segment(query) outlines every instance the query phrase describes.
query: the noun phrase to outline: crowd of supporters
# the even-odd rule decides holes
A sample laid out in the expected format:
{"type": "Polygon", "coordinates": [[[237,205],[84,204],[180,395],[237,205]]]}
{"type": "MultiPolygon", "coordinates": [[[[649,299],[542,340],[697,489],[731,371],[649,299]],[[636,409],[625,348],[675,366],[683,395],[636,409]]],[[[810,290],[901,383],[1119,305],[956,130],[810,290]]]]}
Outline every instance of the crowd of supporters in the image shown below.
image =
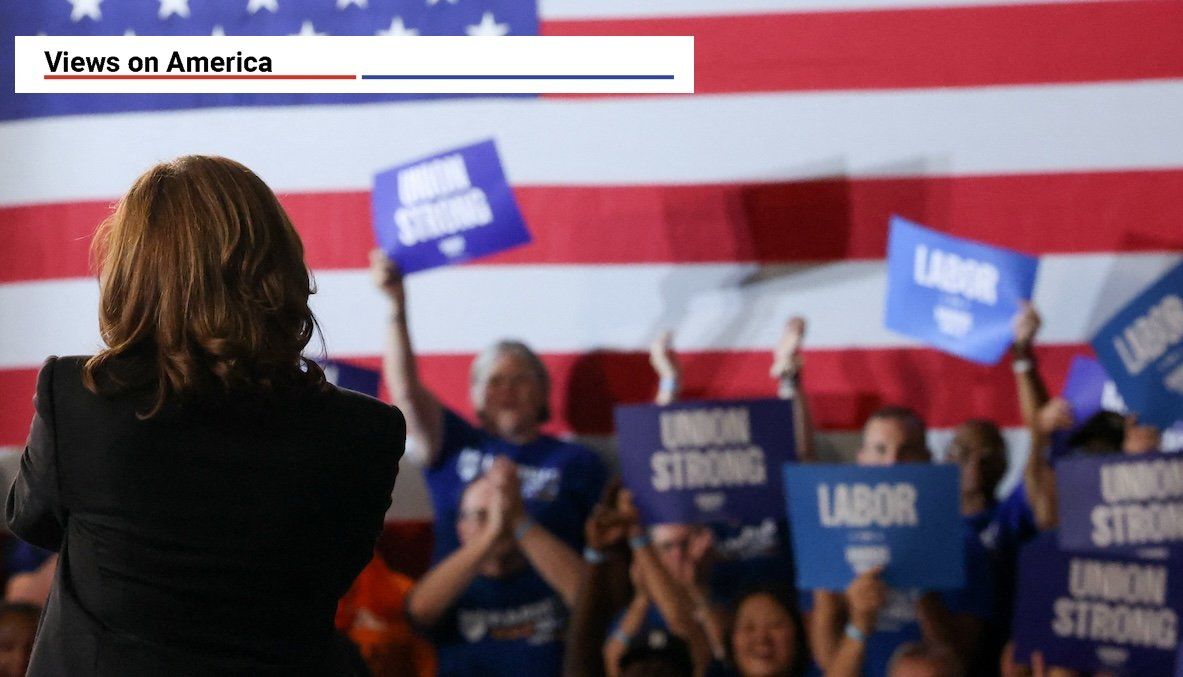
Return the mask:
{"type": "MultiPolygon", "coordinates": [[[[1009,465],[1006,440],[996,422],[974,418],[959,425],[946,449],[931,450],[924,420],[909,408],[885,405],[867,418],[853,462],[864,467],[940,461],[958,466],[967,585],[957,590],[889,589],[876,569],[862,573],[844,590],[796,590],[787,520],[780,514],[750,525],[642,524],[631,495],[592,450],[541,433],[549,415],[550,378],[540,358],[520,341],[501,341],[480,354],[472,364],[470,394],[478,420],[469,422],[443,405],[418,378],[407,320],[407,299],[399,271],[381,252],[374,252],[371,272],[390,302],[389,337],[384,362],[385,385],[408,421],[408,455],[422,467],[435,513],[432,564],[415,578],[394,570],[377,554],[339,604],[337,628],[356,648],[358,674],[391,675],[791,675],[1069,675],[1078,673],[1045,664],[1037,651],[1028,666],[1009,660],[1019,548],[1057,523],[1057,492],[1049,448],[1058,447],[1095,453],[1138,453],[1159,448],[1158,431],[1123,415],[1102,411],[1087,421],[1074,421],[1066,401],[1048,396],[1032,349],[1041,325],[1036,309],[1027,305],[1015,319],[1012,361],[1020,412],[1031,437],[1031,450],[1017,486],[1003,496],[998,491],[1009,465]]],[[[9,580],[0,619],[0,675],[22,674],[37,617],[56,559],[12,540],[6,559],[9,580]]],[[[791,401],[797,461],[817,461],[801,348],[807,331],[803,318],[791,318],[772,353],[770,390],[791,401]]],[[[663,405],[678,400],[681,372],[668,333],[653,344],[650,357],[660,385],[654,401],[663,405]]]]}

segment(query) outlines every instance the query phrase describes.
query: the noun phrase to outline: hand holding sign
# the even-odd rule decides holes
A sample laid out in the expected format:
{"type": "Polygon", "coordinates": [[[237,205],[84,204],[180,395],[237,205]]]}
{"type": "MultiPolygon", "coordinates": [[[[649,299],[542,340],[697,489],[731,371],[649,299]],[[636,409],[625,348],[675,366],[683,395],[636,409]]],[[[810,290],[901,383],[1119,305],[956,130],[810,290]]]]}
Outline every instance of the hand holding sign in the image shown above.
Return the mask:
{"type": "Polygon", "coordinates": [[[1042,325],[1042,319],[1032,303],[1027,300],[1020,300],[1020,309],[1013,319],[1014,345],[1017,350],[1026,353],[1030,351],[1033,345],[1035,337],[1042,325]]]}
{"type": "Polygon", "coordinates": [[[846,589],[846,597],[850,613],[850,620],[864,635],[869,636],[873,633],[877,622],[879,612],[887,601],[887,587],[880,576],[883,571],[882,567],[876,567],[857,576],[846,589]]]}
{"type": "Polygon", "coordinates": [[[370,265],[371,277],[376,285],[391,301],[397,311],[401,311],[405,306],[405,291],[403,277],[398,265],[393,261],[379,248],[373,248],[370,253],[370,265]]]}

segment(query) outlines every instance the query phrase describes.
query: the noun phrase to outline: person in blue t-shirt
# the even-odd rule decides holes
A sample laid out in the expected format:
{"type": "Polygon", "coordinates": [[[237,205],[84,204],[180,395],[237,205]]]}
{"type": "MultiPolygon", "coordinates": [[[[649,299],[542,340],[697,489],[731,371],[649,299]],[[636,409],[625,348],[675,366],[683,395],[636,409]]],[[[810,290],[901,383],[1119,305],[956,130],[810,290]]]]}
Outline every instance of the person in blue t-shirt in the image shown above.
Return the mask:
{"type": "Polygon", "coordinates": [[[455,523],[460,497],[466,485],[487,469],[497,455],[512,459],[520,471],[526,511],[552,533],[577,550],[583,547],[583,525],[598,500],[607,478],[606,467],[591,450],[542,434],[541,427],[549,418],[550,379],[545,365],[531,349],[519,341],[500,341],[478,355],[471,366],[470,396],[480,424],[474,426],[444,406],[418,379],[407,323],[404,284],[396,265],[378,249],[371,253],[371,268],[376,283],[391,301],[391,322],[383,372],[392,397],[406,417],[408,432],[407,455],[424,467],[435,514],[433,561],[437,562],[459,546],[451,526],[455,523]]]}
{"type": "Polygon", "coordinates": [[[462,496],[455,527],[461,546],[429,570],[407,595],[406,612],[412,624],[432,640],[437,650],[440,675],[559,675],[562,667],[562,641],[570,608],[574,603],[587,566],[577,553],[525,514],[517,468],[504,456],[494,460],[486,474],[469,483],[462,496]]]}
{"type": "MultiPolygon", "coordinates": [[[[828,676],[884,675],[895,648],[906,642],[919,641],[947,647],[956,653],[964,665],[975,655],[985,624],[992,615],[993,582],[990,561],[976,534],[967,528],[965,533],[966,587],[955,591],[891,590],[883,583],[878,570],[868,571],[856,578],[845,591],[814,590],[809,637],[814,659],[828,676]]],[[[903,407],[884,407],[871,415],[864,428],[862,444],[856,456],[858,465],[890,465],[909,462],[926,463],[931,461],[924,423],[916,413],[903,407]]]]}

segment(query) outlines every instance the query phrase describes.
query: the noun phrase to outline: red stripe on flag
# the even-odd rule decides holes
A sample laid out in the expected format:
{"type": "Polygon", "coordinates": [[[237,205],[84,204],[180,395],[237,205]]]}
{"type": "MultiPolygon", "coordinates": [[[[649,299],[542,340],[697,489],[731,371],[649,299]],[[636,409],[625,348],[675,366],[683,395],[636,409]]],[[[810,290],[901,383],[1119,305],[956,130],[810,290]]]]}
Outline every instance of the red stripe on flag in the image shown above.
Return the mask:
{"type": "Polygon", "coordinates": [[[1175,0],[1132,1],[766,14],[757,15],[632,19],[543,21],[540,30],[545,35],[691,35],[695,37],[695,93],[762,92],[797,90],[875,89],[1090,82],[1180,77],[1183,73],[1183,4],[1175,0]]]}
{"type": "MultiPolygon", "coordinates": [[[[818,430],[857,430],[870,412],[889,402],[913,407],[934,427],[951,427],[971,417],[991,418],[1003,426],[1020,426],[1013,373],[1007,363],[984,367],[927,349],[807,350],[804,380],[818,430]]],[[[549,431],[601,435],[612,431],[612,405],[650,401],[658,385],[644,353],[595,352],[586,354],[549,354],[543,356],[555,384],[552,400],[553,421],[548,427],[549,431]]],[[[775,385],[767,376],[771,355],[764,351],[682,353],[685,399],[761,397],[775,396],[775,385]]],[[[0,370],[0,400],[7,403],[0,415],[0,445],[22,444],[29,427],[37,369],[0,370]]],[[[473,356],[468,354],[426,355],[418,360],[423,381],[447,404],[471,418],[468,396],[468,370],[473,356]]],[[[1090,351],[1081,345],[1044,346],[1039,350],[1040,366],[1052,392],[1059,392],[1072,356],[1090,351]]],[[[380,360],[374,357],[348,361],[377,370],[380,360]]]]}
{"type": "MultiPolygon", "coordinates": [[[[618,186],[525,186],[514,189],[535,241],[527,246],[479,261],[483,264],[555,264],[783,262],[882,258],[885,252],[888,216],[898,214],[949,233],[1036,254],[1174,250],[1183,249],[1183,201],[1183,169],[1174,170],[1026,175],[881,179],[824,179],[775,183],[618,186]]],[[[91,232],[110,211],[109,200],[0,208],[0,232],[6,244],[0,251],[0,282],[89,276],[87,252],[91,232]]],[[[280,197],[304,238],[310,266],[317,269],[362,268],[373,243],[369,194],[365,192],[295,193],[280,197]]]]}

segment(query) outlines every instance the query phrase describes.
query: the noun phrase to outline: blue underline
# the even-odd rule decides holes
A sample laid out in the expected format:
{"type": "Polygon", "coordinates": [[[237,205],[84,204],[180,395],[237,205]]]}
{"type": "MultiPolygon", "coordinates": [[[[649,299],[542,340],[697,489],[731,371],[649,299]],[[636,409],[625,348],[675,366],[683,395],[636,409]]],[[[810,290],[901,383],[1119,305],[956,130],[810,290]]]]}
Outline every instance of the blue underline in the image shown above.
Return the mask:
{"type": "Polygon", "coordinates": [[[360,79],[387,80],[671,80],[675,79],[675,75],[526,75],[504,74],[480,74],[458,75],[452,74],[440,75],[406,74],[385,75],[381,74],[368,75],[362,74],[360,79]]]}

